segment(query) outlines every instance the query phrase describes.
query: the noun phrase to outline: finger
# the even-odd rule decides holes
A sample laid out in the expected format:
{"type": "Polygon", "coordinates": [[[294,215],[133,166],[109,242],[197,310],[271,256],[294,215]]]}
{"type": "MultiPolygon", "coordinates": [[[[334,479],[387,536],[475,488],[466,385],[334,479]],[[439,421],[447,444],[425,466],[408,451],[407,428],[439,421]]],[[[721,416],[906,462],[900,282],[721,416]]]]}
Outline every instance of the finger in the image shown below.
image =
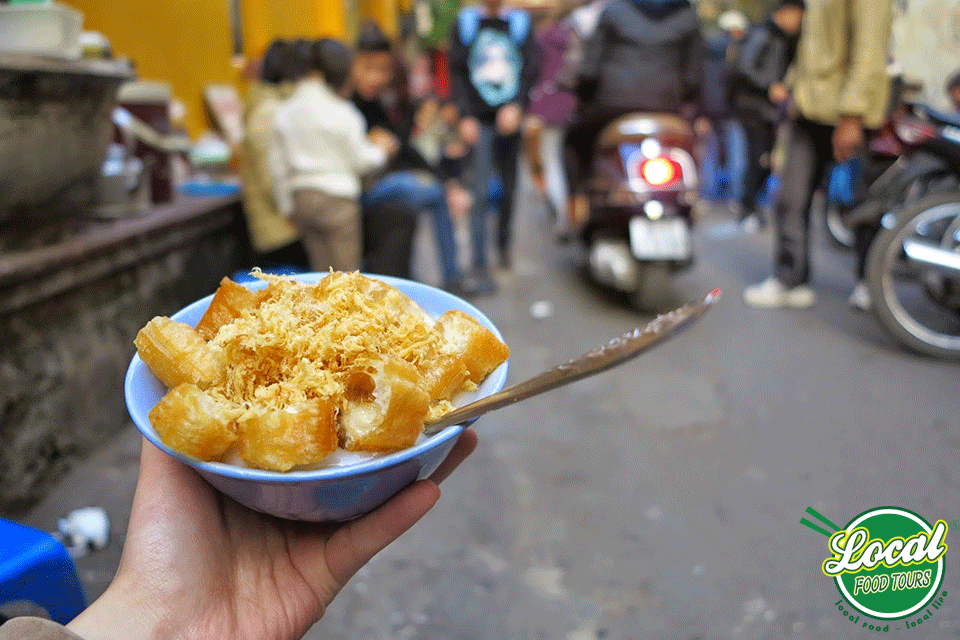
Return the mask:
{"type": "Polygon", "coordinates": [[[440,494],[438,486],[429,479],[412,484],[379,508],[357,520],[352,521],[339,529],[331,536],[325,548],[325,558],[330,574],[340,587],[374,556],[420,520],[436,502],[440,494]]]}
{"type": "Polygon", "coordinates": [[[460,436],[456,444],[446,458],[429,479],[438,484],[448,477],[473,451],[477,447],[478,438],[476,433],[472,427],[468,427],[460,436]]]}
{"type": "Polygon", "coordinates": [[[152,487],[158,486],[171,487],[175,490],[181,490],[185,487],[201,487],[206,486],[202,478],[189,467],[159,449],[150,442],[145,437],[142,442],[139,479],[138,484],[143,484],[152,487]]]}

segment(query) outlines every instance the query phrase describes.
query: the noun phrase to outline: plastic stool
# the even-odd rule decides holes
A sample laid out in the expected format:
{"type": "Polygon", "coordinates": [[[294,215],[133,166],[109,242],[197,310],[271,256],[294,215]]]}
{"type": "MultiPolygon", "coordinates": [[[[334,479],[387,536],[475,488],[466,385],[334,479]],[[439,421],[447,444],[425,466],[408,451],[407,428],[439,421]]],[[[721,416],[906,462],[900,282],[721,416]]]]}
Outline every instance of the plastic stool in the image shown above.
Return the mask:
{"type": "Polygon", "coordinates": [[[87,605],[81,584],[73,561],[62,544],[47,533],[0,518],[0,605],[15,601],[27,601],[42,607],[54,621],[64,625],[78,615],[87,605]]]}

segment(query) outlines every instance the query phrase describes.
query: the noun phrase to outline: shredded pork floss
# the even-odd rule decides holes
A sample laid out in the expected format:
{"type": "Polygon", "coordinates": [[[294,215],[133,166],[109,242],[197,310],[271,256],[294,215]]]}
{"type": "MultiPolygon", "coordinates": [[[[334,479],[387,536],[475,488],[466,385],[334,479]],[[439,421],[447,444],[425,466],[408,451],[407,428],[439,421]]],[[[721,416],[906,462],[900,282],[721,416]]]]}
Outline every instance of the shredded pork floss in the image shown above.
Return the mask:
{"type": "MultiPolygon", "coordinates": [[[[255,274],[268,283],[257,307],[243,312],[240,317],[220,328],[209,344],[223,351],[229,365],[224,383],[211,391],[249,411],[253,407],[280,409],[318,398],[342,398],[347,374],[355,364],[375,354],[398,357],[419,368],[442,349],[442,337],[432,330],[433,320],[415,303],[393,287],[358,274],[336,272],[315,284],[306,285],[281,276],[255,274]]],[[[444,403],[443,409],[436,407],[432,413],[446,412],[450,404],[444,403]]]]}

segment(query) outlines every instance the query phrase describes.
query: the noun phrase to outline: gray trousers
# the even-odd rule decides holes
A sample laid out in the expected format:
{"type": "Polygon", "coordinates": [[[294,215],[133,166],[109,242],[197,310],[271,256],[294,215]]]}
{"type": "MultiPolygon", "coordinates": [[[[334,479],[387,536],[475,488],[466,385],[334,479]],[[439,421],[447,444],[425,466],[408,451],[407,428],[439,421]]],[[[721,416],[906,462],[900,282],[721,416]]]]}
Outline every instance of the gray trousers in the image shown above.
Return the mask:
{"type": "Polygon", "coordinates": [[[789,288],[807,283],[810,276],[810,212],[814,191],[820,186],[833,162],[832,138],[834,127],[802,119],[790,122],[787,156],[774,206],[774,219],[776,231],[775,261],[775,276],[789,288]]]}
{"type": "Polygon", "coordinates": [[[359,270],[361,266],[361,220],[358,200],[329,195],[313,188],[293,191],[294,209],[291,219],[300,231],[303,244],[308,256],[311,270],[324,273],[331,268],[338,271],[350,271],[359,270]]]}

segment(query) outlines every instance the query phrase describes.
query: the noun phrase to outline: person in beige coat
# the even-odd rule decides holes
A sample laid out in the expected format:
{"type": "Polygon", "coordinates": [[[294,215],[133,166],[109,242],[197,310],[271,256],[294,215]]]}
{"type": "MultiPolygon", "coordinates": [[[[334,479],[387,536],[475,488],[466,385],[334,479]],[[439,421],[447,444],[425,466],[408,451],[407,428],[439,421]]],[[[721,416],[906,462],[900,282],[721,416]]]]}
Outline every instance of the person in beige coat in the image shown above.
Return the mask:
{"type": "Polygon", "coordinates": [[[866,130],[880,128],[888,110],[890,83],[886,72],[892,19],[892,0],[807,0],[797,55],[787,83],[793,98],[793,112],[789,125],[787,157],[774,207],[776,242],[773,276],[764,282],[746,289],[743,296],[747,304],[757,308],[808,307],[815,303],[815,293],[808,283],[810,278],[810,247],[809,214],[813,193],[823,181],[833,161],[843,163],[862,151],[866,130]]]}
{"type": "Polygon", "coordinates": [[[283,265],[301,267],[307,267],[306,254],[300,241],[299,231],[278,209],[274,195],[274,180],[270,171],[269,154],[274,132],[274,123],[277,111],[292,90],[293,59],[292,44],[276,39],[268,46],[261,63],[258,80],[250,87],[245,124],[245,137],[242,149],[243,158],[242,167],[243,204],[251,246],[255,250],[257,266],[283,265]]]}

